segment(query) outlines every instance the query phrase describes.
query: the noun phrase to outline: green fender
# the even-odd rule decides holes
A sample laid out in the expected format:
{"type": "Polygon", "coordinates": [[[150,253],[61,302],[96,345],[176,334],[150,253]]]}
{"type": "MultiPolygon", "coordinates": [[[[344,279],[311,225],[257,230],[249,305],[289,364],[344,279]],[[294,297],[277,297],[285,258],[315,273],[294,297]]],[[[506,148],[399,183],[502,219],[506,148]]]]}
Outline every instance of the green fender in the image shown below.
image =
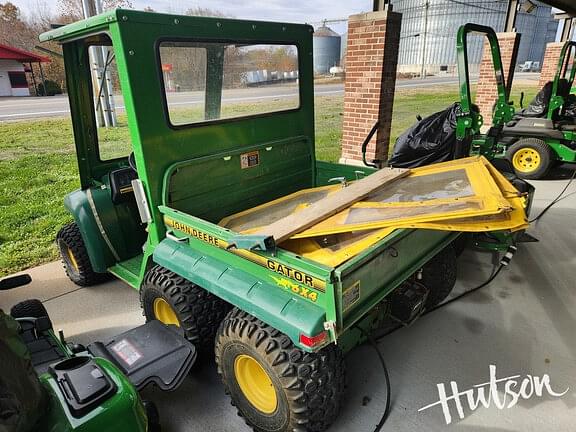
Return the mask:
{"type": "Polygon", "coordinates": [[[79,228],[94,272],[106,273],[107,268],[115,264],[115,260],[101,234],[91,209],[86,190],[79,190],[70,193],[65,197],[64,204],[65,208],[70,212],[79,228]]]}
{"type": "Polygon", "coordinates": [[[96,363],[103,368],[114,382],[117,388],[117,393],[83,417],[76,418],[72,415],[63,396],[54,378],[48,373],[42,375],[40,379],[49,396],[49,406],[46,414],[42,420],[40,430],[48,432],[91,432],[110,431],[135,432],[146,432],[148,428],[147,416],[139,395],[134,387],[118,368],[108,361],[101,358],[95,358],[96,363]]]}
{"type": "Polygon", "coordinates": [[[201,253],[187,244],[165,239],[154,250],[153,259],[156,263],[172,271],[241,309],[249,313],[287,335],[293,341],[295,345],[306,351],[313,350],[300,344],[299,339],[300,335],[314,336],[324,331],[325,312],[321,307],[302,299],[297,298],[274,285],[213,256],[201,253]]]}

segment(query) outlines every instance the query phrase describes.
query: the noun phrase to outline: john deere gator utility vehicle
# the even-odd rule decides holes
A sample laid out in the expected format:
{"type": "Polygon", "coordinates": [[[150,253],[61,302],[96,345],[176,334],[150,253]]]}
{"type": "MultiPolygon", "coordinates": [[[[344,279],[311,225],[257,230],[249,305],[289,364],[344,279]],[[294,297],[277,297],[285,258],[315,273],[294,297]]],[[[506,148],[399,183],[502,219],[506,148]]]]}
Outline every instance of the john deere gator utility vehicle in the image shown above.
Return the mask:
{"type": "MultiPolygon", "coordinates": [[[[475,137],[472,147],[473,152],[483,154],[488,153],[494,157],[509,159],[517,175],[526,179],[538,179],[544,177],[556,163],[576,163],[576,123],[573,115],[567,115],[566,110],[569,96],[576,72],[573,60],[570,68],[569,63],[576,51],[576,42],[566,42],[562,49],[557,71],[554,81],[547,83],[527,108],[517,112],[508,104],[508,97],[500,59],[498,59],[497,78],[498,96],[493,112],[492,126],[486,134],[475,137]]],[[[469,100],[469,96],[464,89],[469,89],[468,75],[464,71],[467,66],[467,59],[464,46],[459,35],[458,44],[458,51],[462,104],[469,100]]],[[[492,56],[495,61],[496,54],[493,49],[492,56]]],[[[480,114],[475,114],[477,119],[480,114]]]]}
{"type": "Polygon", "coordinates": [[[527,227],[523,196],[483,158],[475,157],[413,170],[358,168],[315,160],[312,27],[306,25],[183,16],[117,10],[41,34],[41,41],[59,41],[63,47],[81,187],[67,196],[64,204],[75,220],[60,231],[57,240],[68,276],[80,286],[95,284],[109,272],[139,290],[145,318],[180,326],[204,359],[214,352],[222,380],[240,414],[258,431],[323,430],[336,418],[344,388],[343,353],[364,340],[365,334],[388,317],[407,324],[447,296],[455,283],[456,261],[452,244],[463,231],[501,230],[518,232],[527,227]],[[99,46],[113,50],[133,148],[121,154],[124,142],[111,149],[103,144],[95,121],[89,50],[99,46]]]}

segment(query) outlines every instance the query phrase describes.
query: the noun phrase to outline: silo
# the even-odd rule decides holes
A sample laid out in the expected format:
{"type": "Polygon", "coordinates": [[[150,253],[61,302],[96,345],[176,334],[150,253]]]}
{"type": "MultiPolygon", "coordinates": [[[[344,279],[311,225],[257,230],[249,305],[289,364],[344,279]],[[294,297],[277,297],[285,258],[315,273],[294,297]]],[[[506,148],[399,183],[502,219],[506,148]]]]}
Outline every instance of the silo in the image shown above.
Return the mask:
{"type": "Polygon", "coordinates": [[[340,61],[341,47],[341,37],[335,32],[325,25],[323,25],[314,32],[313,39],[313,52],[314,74],[328,74],[331,67],[339,65],[340,61]]]}

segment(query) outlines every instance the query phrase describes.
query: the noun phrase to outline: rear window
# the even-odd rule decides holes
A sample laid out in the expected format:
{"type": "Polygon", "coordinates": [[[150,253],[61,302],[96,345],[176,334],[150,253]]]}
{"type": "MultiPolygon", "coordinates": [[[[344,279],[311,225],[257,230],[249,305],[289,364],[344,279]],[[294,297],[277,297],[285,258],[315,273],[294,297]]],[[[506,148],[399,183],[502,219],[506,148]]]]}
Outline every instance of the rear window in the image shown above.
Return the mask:
{"type": "Polygon", "coordinates": [[[172,125],[189,125],[207,121],[252,116],[274,112],[298,109],[300,105],[298,74],[298,51],[296,46],[258,43],[248,44],[233,44],[225,42],[161,42],[159,49],[160,65],[169,119],[172,125]]]}

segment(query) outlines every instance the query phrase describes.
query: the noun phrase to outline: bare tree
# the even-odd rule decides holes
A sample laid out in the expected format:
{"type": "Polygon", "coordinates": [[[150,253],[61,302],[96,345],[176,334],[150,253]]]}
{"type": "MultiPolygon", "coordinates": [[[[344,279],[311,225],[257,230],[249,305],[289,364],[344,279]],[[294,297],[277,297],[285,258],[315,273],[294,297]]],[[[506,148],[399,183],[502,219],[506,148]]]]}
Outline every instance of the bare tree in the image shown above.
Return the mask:
{"type": "Polygon", "coordinates": [[[188,9],[185,13],[185,15],[193,16],[216,17],[230,17],[230,16],[220,11],[211,9],[209,8],[197,7],[196,7],[188,9]]]}
{"type": "MultiPolygon", "coordinates": [[[[60,23],[68,23],[80,20],[84,18],[82,4],[82,0],[58,0],[58,7],[61,17],[60,23]]],[[[118,8],[125,8],[132,9],[133,7],[132,0],[103,0],[103,6],[104,10],[108,10],[118,8]]]]}

